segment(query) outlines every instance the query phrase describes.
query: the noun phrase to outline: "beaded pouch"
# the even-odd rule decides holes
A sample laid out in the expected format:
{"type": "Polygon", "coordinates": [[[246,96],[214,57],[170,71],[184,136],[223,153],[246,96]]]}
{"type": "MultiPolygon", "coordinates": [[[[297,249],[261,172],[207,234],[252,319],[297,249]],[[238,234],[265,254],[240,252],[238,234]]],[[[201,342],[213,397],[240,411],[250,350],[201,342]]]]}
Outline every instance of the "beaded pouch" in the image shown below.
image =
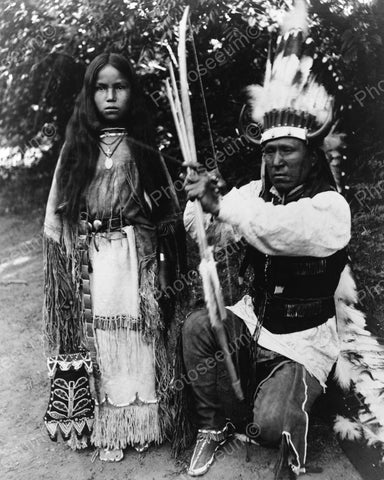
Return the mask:
{"type": "Polygon", "coordinates": [[[49,357],[47,362],[48,368],[48,374],[51,379],[51,386],[49,402],[44,419],[47,430],[51,440],[56,441],[59,432],[63,439],[70,441],[73,445],[78,445],[80,440],[83,440],[91,434],[94,418],[94,401],[92,398],[90,386],[90,375],[92,371],[92,362],[89,352],[84,351],[76,354],[64,354],[53,357],[49,357]]]}

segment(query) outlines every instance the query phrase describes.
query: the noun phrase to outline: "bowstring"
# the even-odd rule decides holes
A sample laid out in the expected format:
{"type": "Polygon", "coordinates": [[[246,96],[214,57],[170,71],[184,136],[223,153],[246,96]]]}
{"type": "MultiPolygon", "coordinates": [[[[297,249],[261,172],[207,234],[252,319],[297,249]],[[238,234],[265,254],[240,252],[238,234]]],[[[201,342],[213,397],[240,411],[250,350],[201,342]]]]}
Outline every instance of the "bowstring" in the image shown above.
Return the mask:
{"type": "MultiPolygon", "coordinates": [[[[209,140],[213,156],[215,169],[219,172],[217,160],[217,156],[216,149],[214,143],[212,130],[210,121],[208,111],[206,100],[204,92],[204,88],[200,71],[199,66],[198,56],[191,23],[190,18],[188,20],[191,40],[194,57],[194,61],[196,66],[197,73],[199,86],[203,105],[203,109],[209,135],[209,140]]],[[[225,258],[227,274],[227,282],[228,286],[230,303],[233,304],[233,293],[231,283],[230,270],[229,255],[227,249],[225,245],[225,258]]]]}
{"type": "Polygon", "coordinates": [[[190,36],[194,55],[194,59],[198,76],[199,85],[203,104],[204,115],[205,117],[208,129],[209,135],[210,144],[213,156],[215,167],[216,170],[218,168],[217,163],[217,157],[216,150],[214,144],[213,137],[208,111],[205,97],[203,84],[200,72],[196,47],[193,32],[191,23],[189,18],[189,26],[191,34],[190,36]]]}

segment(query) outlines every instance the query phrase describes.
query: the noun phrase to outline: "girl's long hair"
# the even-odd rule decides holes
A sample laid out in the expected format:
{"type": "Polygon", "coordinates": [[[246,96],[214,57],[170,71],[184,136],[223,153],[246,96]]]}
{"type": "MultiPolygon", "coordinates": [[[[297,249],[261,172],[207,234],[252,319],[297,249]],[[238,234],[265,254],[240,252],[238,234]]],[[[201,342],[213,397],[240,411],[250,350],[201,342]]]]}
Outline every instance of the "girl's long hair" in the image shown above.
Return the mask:
{"type": "MultiPolygon", "coordinates": [[[[98,138],[100,130],[106,127],[97,111],[94,100],[95,85],[99,71],[107,65],[113,66],[128,80],[131,90],[128,111],[120,126],[126,128],[131,149],[139,172],[140,180],[145,190],[150,195],[156,190],[162,191],[162,187],[167,186],[167,180],[155,143],[155,130],[153,120],[154,116],[140,87],[136,75],[130,62],[122,55],[111,53],[104,53],[99,55],[91,62],[86,70],[82,89],[76,101],[73,113],[67,126],[65,142],[62,153],[61,164],[58,174],[59,202],[58,208],[71,224],[78,222],[80,211],[83,204],[83,196],[95,173],[97,160],[99,155],[98,138]]],[[[152,216],[155,221],[165,215],[170,206],[169,198],[162,194],[162,202],[157,204],[153,209],[152,216]]]]}

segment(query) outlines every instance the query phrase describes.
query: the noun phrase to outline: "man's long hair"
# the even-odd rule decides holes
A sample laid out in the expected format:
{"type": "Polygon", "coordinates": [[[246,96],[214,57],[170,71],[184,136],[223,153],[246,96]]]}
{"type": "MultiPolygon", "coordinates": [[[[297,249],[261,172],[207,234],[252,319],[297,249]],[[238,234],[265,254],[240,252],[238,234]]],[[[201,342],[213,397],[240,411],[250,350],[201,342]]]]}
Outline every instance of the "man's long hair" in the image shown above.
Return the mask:
{"type": "MultiPolygon", "coordinates": [[[[126,128],[131,149],[139,172],[140,180],[145,190],[149,194],[167,184],[166,178],[155,143],[155,131],[152,114],[144,94],[138,82],[137,77],[130,62],[122,55],[111,53],[104,53],[99,55],[91,62],[86,70],[82,89],[76,101],[73,113],[67,126],[65,142],[62,153],[61,164],[58,174],[59,202],[58,206],[69,222],[73,224],[77,222],[82,204],[84,193],[94,176],[99,153],[98,138],[101,129],[106,127],[97,110],[94,100],[95,87],[98,73],[107,65],[111,65],[119,71],[128,81],[131,89],[128,111],[120,126],[126,128]]],[[[167,209],[167,198],[163,195],[163,203],[154,208],[153,215],[154,219],[164,214],[167,209]]]]}

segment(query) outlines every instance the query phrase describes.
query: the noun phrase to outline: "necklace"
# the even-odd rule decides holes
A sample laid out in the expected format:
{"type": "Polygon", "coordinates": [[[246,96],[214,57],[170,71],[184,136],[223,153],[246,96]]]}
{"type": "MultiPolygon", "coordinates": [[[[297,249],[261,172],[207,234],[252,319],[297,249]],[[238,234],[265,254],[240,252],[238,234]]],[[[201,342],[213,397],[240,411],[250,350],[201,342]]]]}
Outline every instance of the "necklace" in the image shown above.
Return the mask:
{"type": "Polygon", "coordinates": [[[101,129],[100,138],[119,136],[122,136],[127,134],[125,128],[119,128],[115,127],[117,128],[110,128],[102,130],[101,129]]]}
{"type": "Polygon", "coordinates": [[[121,138],[121,135],[117,136],[116,137],[116,138],[109,142],[105,141],[101,136],[99,142],[109,147],[112,147],[115,143],[119,141],[119,138],[121,138]]]}
{"type": "Polygon", "coordinates": [[[100,142],[107,146],[106,150],[104,150],[100,143],[98,144],[101,151],[105,156],[105,168],[109,170],[113,167],[113,162],[112,157],[118,147],[122,141],[125,135],[125,133],[119,135],[120,138],[116,139],[116,140],[109,144],[105,142],[100,142]],[[112,149],[110,147],[115,144],[116,144],[114,148],[112,149]]]}

